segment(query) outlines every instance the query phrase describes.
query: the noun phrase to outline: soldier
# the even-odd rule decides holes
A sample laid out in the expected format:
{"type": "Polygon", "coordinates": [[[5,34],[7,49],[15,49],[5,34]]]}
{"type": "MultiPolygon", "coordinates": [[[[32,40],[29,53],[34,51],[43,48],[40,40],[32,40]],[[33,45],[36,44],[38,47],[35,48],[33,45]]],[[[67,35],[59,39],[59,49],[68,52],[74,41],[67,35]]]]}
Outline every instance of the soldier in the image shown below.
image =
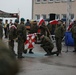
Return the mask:
{"type": "Polygon", "coordinates": [[[49,37],[50,38],[49,34],[50,36],[50,32],[48,28],[45,24],[44,21],[40,27],[39,27],[41,31],[40,33],[44,35],[49,37]]]}
{"type": "Polygon", "coordinates": [[[76,20],[75,20],[71,30],[73,39],[74,39],[74,51],[72,52],[76,52],[76,20]]]}
{"type": "Polygon", "coordinates": [[[45,56],[48,56],[56,54],[58,55],[57,52],[52,52],[52,51],[54,47],[54,46],[51,39],[48,39],[50,38],[41,34],[41,38],[40,36],[41,40],[41,46],[45,51],[46,52],[45,56]]]}
{"type": "Polygon", "coordinates": [[[0,41],[0,75],[16,75],[18,73],[19,69],[19,65],[16,59],[11,50],[7,48],[1,40],[0,41]]]}
{"type": "Polygon", "coordinates": [[[62,40],[64,36],[64,31],[65,31],[63,26],[63,22],[64,21],[60,20],[59,19],[58,24],[55,30],[55,37],[57,50],[58,53],[61,53],[62,47],[62,43],[61,45],[62,41],[62,40]]]}
{"type": "Polygon", "coordinates": [[[2,39],[3,35],[3,28],[2,23],[2,19],[0,19],[0,39],[2,39]]]}
{"type": "Polygon", "coordinates": [[[8,36],[9,28],[8,20],[5,20],[4,28],[5,34],[5,38],[9,37],[8,36]]]}
{"type": "Polygon", "coordinates": [[[22,56],[22,52],[24,51],[24,43],[26,40],[26,29],[24,23],[25,19],[23,18],[21,18],[21,22],[18,26],[17,29],[18,27],[17,31],[18,39],[18,58],[25,58],[22,56]]]}
{"type": "Polygon", "coordinates": [[[10,27],[9,32],[9,47],[13,52],[16,56],[16,54],[14,50],[14,41],[17,37],[17,28],[19,21],[17,18],[15,21],[15,24],[10,27]]]}

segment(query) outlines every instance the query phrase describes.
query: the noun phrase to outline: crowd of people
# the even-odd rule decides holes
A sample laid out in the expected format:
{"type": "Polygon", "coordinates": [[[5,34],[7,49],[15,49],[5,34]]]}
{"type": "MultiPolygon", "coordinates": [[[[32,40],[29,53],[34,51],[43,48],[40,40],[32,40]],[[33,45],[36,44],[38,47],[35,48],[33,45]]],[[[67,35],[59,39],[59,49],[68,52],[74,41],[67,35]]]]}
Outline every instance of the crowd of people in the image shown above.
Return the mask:
{"type": "MultiPolygon", "coordinates": [[[[35,41],[36,44],[41,44],[40,46],[43,48],[46,53],[45,56],[53,55],[56,54],[57,56],[61,53],[62,47],[62,40],[64,36],[65,32],[65,27],[62,20],[58,20],[58,24],[56,25],[54,26],[56,26],[54,31],[53,32],[55,36],[57,51],[54,52],[53,49],[54,49],[54,45],[52,41],[52,38],[50,37],[52,30],[50,23],[48,21],[48,25],[47,26],[45,22],[40,23],[42,24],[40,25],[39,26],[37,21],[30,21],[28,18],[26,23],[25,24],[25,20],[26,19],[22,18],[21,17],[20,22],[20,24],[18,19],[15,19],[14,23],[13,24],[11,19],[9,24],[7,19],[6,21],[5,19],[5,24],[2,25],[2,19],[0,19],[0,39],[4,38],[3,37],[3,28],[4,30],[5,35],[4,33],[5,38],[9,38],[8,43],[10,49],[12,50],[13,54],[18,56],[18,58],[24,58],[22,55],[22,53],[26,53],[25,54],[27,53],[27,48],[25,51],[24,46],[24,42],[26,41],[27,37],[28,34],[32,34],[37,33],[37,36],[35,38],[36,41],[35,41]],[[18,49],[17,54],[15,53],[14,48],[14,44],[15,40],[17,41],[18,45],[18,49]],[[39,42],[36,40],[40,40],[40,42],[39,42]]],[[[75,30],[76,32],[75,27],[76,22],[74,22],[74,24],[71,30],[72,34],[73,34],[74,42],[75,43],[76,43],[75,40],[76,42],[75,35],[75,30]]],[[[34,54],[33,50],[32,52],[33,49],[29,49],[29,53],[32,54],[34,54]]],[[[75,48],[74,52],[76,52],[76,45],[75,48]]]]}
{"type": "MultiPolygon", "coordinates": [[[[11,19],[9,24],[7,19],[6,21],[5,19],[5,23],[4,25],[1,18],[0,21],[0,66],[2,70],[0,70],[0,75],[15,75],[19,70],[19,66],[16,60],[15,56],[16,56],[20,59],[25,57],[22,56],[22,53],[26,53],[25,54],[27,53],[27,48],[25,51],[24,46],[24,44],[27,39],[27,35],[37,33],[35,37],[35,44],[40,44],[40,48],[41,46],[46,53],[45,56],[47,56],[54,55],[54,54],[58,56],[60,53],[61,55],[62,47],[62,40],[64,36],[65,32],[65,27],[62,20],[58,20],[58,24],[56,25],[54,26],[56,26],[54,31],[52,32],[54,33],[56,42],[55,41],[57,50],[55,51],[53,51],[54,47],[54,45],[52,41],[51,35],[52,30],[51,26],[52,28],[52,25],[50,25],[49,21],[47,26],[45,22],[40,23],[42,24],[40,25],[39,26],[37,21],[30,21],[28,18],[26,23],[25,24],[25,20],[26,19],[22,18],[21,17],[20,22],[19,24],[19,19],[15,19],[14,23],[13,24],[11,19]],[[6,36],[3,38],[8,38],[8,44],[9,48],[8,48],[2,43],[3,37],[3,36],[6,36]],[[17,54],[15,53],[14,46],[14,42],[16,41],[18,43],[17,54]],[[11,68],[9,72],[9,69],[6,70],[6,68],[10,68],[9,67],[11,68]],[[4,30],[4,35],[3,34],[3,28],[4,30]],[[7,63],[8,65],[5,64],[7,63]],[[41,41],[38,41],[39,40],[41,41]],[[11,63],[13,64],[10,64],[11,63]],[[6,72],[3,72],[4,71],[6,72]]],[[[76,21],[74,21],[74,22],[71,29],[70,28],[70,32],[72,32],[72,36],[74,39],[74,51],[72,52],[76,52],[76,21]]],[[[33,50],[32,52],[33,49],[29,49],[29,53],[32,54],[34,54],[33,50]]]]}

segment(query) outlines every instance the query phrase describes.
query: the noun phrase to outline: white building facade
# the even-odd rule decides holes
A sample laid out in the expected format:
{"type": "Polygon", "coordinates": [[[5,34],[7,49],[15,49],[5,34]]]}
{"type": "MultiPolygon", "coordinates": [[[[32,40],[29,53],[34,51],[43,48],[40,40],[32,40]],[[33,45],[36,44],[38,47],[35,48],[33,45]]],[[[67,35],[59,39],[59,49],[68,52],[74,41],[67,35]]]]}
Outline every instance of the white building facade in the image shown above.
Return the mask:
{"type": "MultiPolygon", "coordinates": [[[[55,19],[57,19],[66,18],[67,16],[68,11],[67,10],[68,6],[67,3],[68,5],[67,0],[32,0],[32,19],[38,20],[39,19],[42,17],[45,19],[49,18],[49,14],[54,13],[56,14],[55,19]]],[[[70,10],[70,17],[71,19],[76,18],[76,6],[75,8],[76,4],[76,0],[70,0],[70,7],[71,5],[70,10]]]]}

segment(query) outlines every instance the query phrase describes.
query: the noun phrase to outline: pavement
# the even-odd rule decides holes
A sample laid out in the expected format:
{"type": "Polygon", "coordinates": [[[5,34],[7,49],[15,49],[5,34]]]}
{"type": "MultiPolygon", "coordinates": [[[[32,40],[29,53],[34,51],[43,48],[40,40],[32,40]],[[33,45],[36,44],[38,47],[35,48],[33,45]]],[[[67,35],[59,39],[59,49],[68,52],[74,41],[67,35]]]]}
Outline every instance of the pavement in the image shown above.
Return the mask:
{"type": "MultiPolygon", "coordinates": [[[[20,66],[20,70],[18,74],[16,75],[76,75],[76,53],[71,52],[73,51],[73,47],[69,46],[68,47],[64,45],[66,44],[63,42],[62,47],[62,53],[58,56],[55,55],[51,56],[44,56],[44,54],[46,54],[44,50],[41,48],[39,44],[35,44],[35,48],[33,50],[34,54],[28,54],[30,53],[24,54],[23,55],[24,57],[26,57],[21,60],[19,60],[20,66]],[[68,49],[68,53],[67,51],[68,49]]],[[[15,49],[14,47],[16,54],[17,52],[17,44],[15,41],[15,49]]],[[[54,46],[55,46],[53,50],[56,51],[56,47],[54,42],[54,46]]],[[[4,39],[5,44],[7,40],[8,39],[4,39]]],[[[8,47],[8,44],[7,45],[8,47]]]]}

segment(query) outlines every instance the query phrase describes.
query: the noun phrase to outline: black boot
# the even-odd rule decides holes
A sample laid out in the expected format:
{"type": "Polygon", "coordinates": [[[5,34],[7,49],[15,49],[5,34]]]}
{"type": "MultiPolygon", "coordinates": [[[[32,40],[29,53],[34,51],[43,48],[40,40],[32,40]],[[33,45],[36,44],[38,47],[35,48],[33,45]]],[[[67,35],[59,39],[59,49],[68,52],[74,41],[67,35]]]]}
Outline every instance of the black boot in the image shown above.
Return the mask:
{"type": "Polygon", "coordinates": [[[31,48],[29,51],[30,54],[34,54],[34,51],[33,53],[31,48]]]}
{"type": "Polygon", "coordinates": [[[28,53],[27,52],[27,49],[23,51],[24,54],[28,53]]]}

